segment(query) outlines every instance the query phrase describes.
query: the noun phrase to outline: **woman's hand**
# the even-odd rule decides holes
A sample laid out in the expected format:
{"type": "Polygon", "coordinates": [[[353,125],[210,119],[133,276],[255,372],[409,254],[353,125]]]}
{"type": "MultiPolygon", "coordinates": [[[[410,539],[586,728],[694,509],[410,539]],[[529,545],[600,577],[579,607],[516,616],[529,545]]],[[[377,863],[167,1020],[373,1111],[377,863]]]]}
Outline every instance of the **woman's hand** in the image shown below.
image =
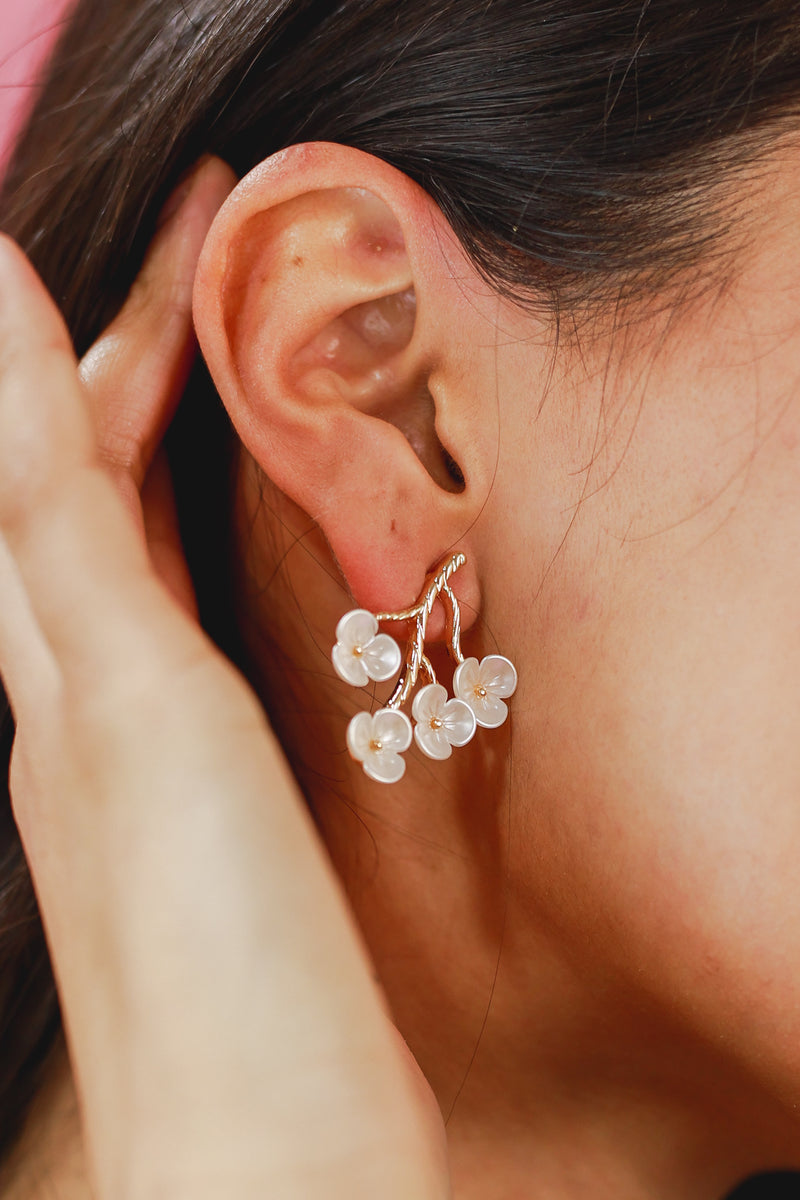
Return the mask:
{"type": "Polygon", "coordinates": [[[228,169],[212,159],[194,176],[177,212],[162,226],[126,308],[78,368],[65,327],[33,271],[13,244],[0,238],[0,668],[19,726],[11,773],[15,812],[35,880],[58,979],[97,1194],[103,1200],[309,1197],[417,1200],[448,1195],[443,1130],[433,1099],[386,1016],[360,939],[297,788],[251,690],[194,623],[191,584],[180,554],[168,480],[157,450],[185,381],[192,353],[190,294],[196,261],[210,222],[234,181],[228,169]]]}

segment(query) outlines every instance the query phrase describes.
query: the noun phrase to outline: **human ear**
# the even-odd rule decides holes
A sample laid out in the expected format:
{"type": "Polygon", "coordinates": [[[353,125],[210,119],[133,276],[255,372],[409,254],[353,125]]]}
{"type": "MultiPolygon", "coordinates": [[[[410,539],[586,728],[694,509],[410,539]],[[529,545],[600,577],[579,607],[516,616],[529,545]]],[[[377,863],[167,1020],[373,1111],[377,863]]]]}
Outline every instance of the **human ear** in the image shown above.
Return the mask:
{"type": "Polygon", "coordinates": [[[212,226],[196,277],[194,311],[200,344],[218,391],[247,450],[276,486],[319,523],[359,607],[397,611],[417,599],[427,572],[454,549],[466,552],[468,563],[452,580],[467,622],[479,606],[479,572],[469,550],[469,532],[489,486],[494,449],[480,433],[481,412],[464,385],[464,367],[453,339],[464,307],[454,264],[460,253],[448,225],[428,195],[396,169],[364,153],[334,144],[294,146],[261,164],[234,190],[212,226]]]}

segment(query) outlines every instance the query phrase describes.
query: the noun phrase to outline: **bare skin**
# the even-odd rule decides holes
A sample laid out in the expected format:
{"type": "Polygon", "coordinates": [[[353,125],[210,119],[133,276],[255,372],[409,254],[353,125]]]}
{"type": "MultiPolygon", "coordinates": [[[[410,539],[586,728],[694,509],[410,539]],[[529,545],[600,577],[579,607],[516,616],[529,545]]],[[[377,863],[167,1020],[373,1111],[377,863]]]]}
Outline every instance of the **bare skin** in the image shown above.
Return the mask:
{"type": "MultiPolygon", "coordinates": [[[[554,345],[546,320],[496,299],[463,259],[439,216],[389,168],[339,147],[313,150],[236,190],[213,225],[195,288],[195,313],[204,353],[245,447],[237,480],[235,526],[242,564],[241,619],[253,660],[253,679],[297,768],[393,1014],[447,1121],[449,1168],[455,1200],[513,1200],[531,1197],[711,1200],[756,1170],[800,1165],[800,1066],[796,967],[800,929],[794,861],[798,835],[797,685],[800,512],[800,321],[797,315],[798,151],[789,141],[740,205],[750,233],[725,282],[678,308],[635,313],[636,321],[554,345]],[[328,219],[355,183],[382,199],[401,228],[419,313],[411,346],[392,364],[395,381],[427,364],[442,439],[465,473],[465,492],[447,498],[424,462],[431,431],[419,420],[424,480],[385,420],[385,396],[359,398],[358,420],[382,414],[365,436],[382,439],[381,471],[387,480],[415,478],[440,544],[465,544],[473,570],[462,585],[470,653],[508,653],[520,672],[511,725],[434,766],[411,754],[403,784],[381,790],[341,753],[348,716],[370,702],[337,682],[325,659],[338,616],[356,603],[392,607],[397,561],[416,572],[411,537],[378,577],[338,574],[363,532],[344,492],[330,512],[308,495],[306,466],[292,456],[293,405],[311,394],[307,374],[323,326],[275,320],[250,253],[254,213],[266,214],[257,235],[277,263],[278,234],[303,214],[324,247],[328,219]],[[275,347],[276,370],[299,353],[299,368],[259,391],[270,364],[248,357],[259,335],[275,347]],[[259,429],[282,430],[282,459],[274,468],[259,429]],[[336,194],[323,206],[284,207],[319,193],[336,194]],[[264,485],[264,473],[283,473],[281,494],[264,485]],[[238,262],[253,262],[255,281],[237,275],[238,262]],[[266,629],[289,656],[277,663],[266,629]]],[[[64,1128],[70,1080],[62,1065],[51,1108],[43,1104],[35,1130],[64,1128]]],[[[333,429],[351,430],[352,394],[335,380],[324,400],[333,429]]],[[[365,1012],[383,1012],[357,953],[365,1012]]],[[[89,1186],[64,1167],[64,1197],[84,1200],[89,1186]]],[[[347,345],[331,366],[338,381],[356,376],[347,345]]],[[[92,1030],[76,1038],[73,1055],[91,1062],[92,1030]]],[[[33,1173],[13,1200],[44,1196],[33,1173]]],[[[92,1108],[90,1087],[83,1120],[114,1137],[92,1108]]],[[[383,1079],[403,1077],[388,1048],[383,1079]]],[[[312,414],[302,442],[321,436],[312,414]]],[[[355,264],[358,303],[370,302],[355,264]]],[[[382,492],[369,511],[377,526],[382,492]]],[[[367,463],[360,495],[372,485],[367,463]]]]}

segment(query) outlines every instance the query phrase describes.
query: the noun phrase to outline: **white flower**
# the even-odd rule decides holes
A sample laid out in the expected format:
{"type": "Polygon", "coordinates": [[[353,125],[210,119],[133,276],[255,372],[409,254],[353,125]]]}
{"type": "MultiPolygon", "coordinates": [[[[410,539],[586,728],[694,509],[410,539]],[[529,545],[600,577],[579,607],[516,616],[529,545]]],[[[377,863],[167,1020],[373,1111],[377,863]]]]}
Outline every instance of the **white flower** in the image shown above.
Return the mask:
{"type": "Polygon", "coordinates": [[[453,683],[454,693],[473,710],[478,725],[490,728],[500,727],[506,719],[508,710],[502,698],[511,696],[517,687],[517,674],[513,665],[507,658],[497,655],[486,656],[479,664],[477,658],[467,658],[456,670],[453,683]]]}
{"type": "Polygon", "coordinates": [[[363,712],[357,714],[349,723],[347,733],[347,746],[350,754],[357,761],[361,762],[365,773],[374,780],[389,783],[398,781],[403,776],[406,764],[400,756],[410,746],[412,738],[411,722],[405,714],[396,710],[386,708],[378,710],[374,715],[363,712]]]}
{"type": "Polygon", "coordinates": [[[445,688],[438,684],[428,684],[416,693],[412,708],[415,721],[414,736],[419,748],[430,758],[441,760],[451,757],[453,746],[459,747],[467,745],[476,730],[476,717],[471,708],[461,699],[449,699],[445,688]]]}
{"type": "Polygon", "coordinates": [[[365,686],[370,680],[381,682],[389,679],[398,672],[402,659],[401,652],[396,642],[387,634],[378,633],[378,623],[374,615],[365,610],[352,610],[339,621],[336,632],[337,641],[332,651],[332,661],[337,674],[345,681],[355,686],[365,686]]]}

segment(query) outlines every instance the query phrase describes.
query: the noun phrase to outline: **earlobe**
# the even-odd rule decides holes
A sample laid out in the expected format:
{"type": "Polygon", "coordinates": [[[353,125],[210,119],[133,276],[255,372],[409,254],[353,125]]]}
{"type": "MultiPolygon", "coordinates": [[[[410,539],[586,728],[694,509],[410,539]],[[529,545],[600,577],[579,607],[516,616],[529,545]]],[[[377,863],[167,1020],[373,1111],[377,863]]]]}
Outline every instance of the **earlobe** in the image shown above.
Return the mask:
{"type": "MultiPolygon", "coordinates": [[[[386,164],[350,148],[315,144],[286,150],[251,173],[231,195],[214,224],[202,256],[195,289],[195,319],[201,347],[221,397],[246,448],[277,487],[318,522],[357,602],[370,610],[400,609],[416,596],[429,569],[454,547],[463,548],[477,498],[469,480],[469,439],[440,377],[435,404],[429,379],[444,358],[435,280],[431,273],[431,244],[442,253],[433,203],[415,184],[386,164]]],[[[477,574],[468,567],[457,582],[465,613],[478,611],[477,574]]]]}

